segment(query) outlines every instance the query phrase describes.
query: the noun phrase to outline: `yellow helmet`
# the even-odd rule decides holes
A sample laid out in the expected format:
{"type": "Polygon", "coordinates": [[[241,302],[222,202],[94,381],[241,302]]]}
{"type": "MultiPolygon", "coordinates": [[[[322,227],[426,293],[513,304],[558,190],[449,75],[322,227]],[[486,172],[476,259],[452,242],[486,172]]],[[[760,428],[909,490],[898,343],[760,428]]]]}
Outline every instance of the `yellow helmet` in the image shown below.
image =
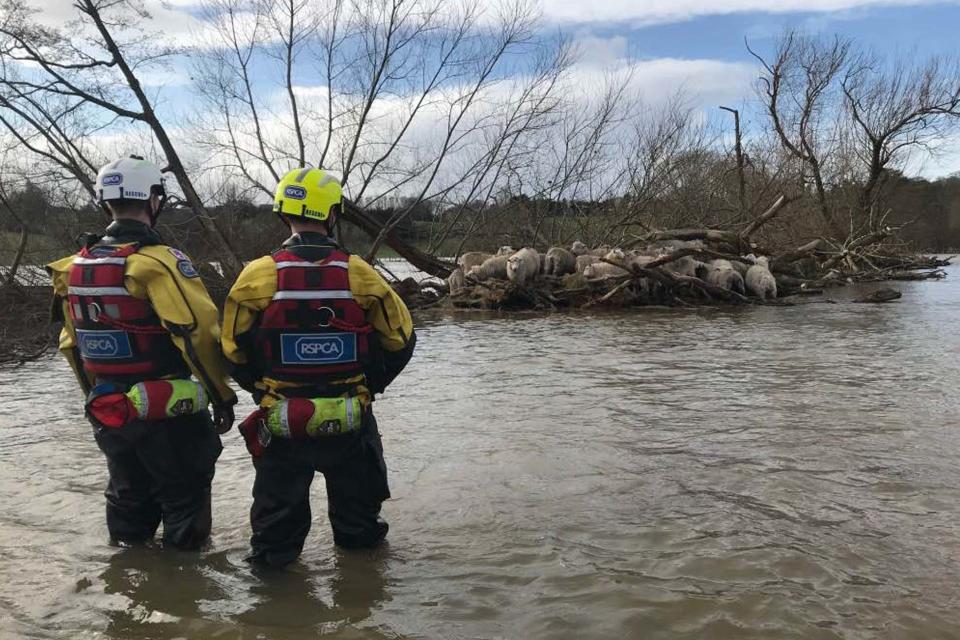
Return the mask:
{"type": "Polygon", "coordinates": [[[273,211],[278,214],[301,217],[321,221],[327,220],[334,205],[340,204],[342,197],[342,189],[338,180],[322,169],[306,167],[292,170],[282,177],[276,189],[273,211]]]}

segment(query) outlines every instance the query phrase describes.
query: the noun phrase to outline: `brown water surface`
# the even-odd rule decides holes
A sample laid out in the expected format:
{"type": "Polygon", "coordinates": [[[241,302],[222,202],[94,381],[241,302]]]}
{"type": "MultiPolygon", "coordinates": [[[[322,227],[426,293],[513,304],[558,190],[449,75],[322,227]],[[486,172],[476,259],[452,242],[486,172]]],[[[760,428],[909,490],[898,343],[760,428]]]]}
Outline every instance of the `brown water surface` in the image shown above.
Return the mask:
{"type": "Polygon", "coordinates": [[[55,357],[0,373],[0,558],[0,638],[312,638],[322,633],[348,638],[960,638],[960,433],[958,427],[960,268],[949,281],[905,284],[902,303],[857,306],[843,301],[851,292],[830,292],[840,302],[792,308],[507,316],[439,314],[419,319],[420,348],[409,369],[377,404],[395,498],[383,509],[392,526],[388,548],[352,555],[334,550],[323,507],[323,483],[314,483],[315,524],[302,560],[282,575],[258,576],[244,564],[253,469],[235,432],[227,435],[214,486],[214,536],[210,548],[199,554],[108,547],[103,515],[105,466],[81,414],[81,400],[64,363],[55,357]]]}

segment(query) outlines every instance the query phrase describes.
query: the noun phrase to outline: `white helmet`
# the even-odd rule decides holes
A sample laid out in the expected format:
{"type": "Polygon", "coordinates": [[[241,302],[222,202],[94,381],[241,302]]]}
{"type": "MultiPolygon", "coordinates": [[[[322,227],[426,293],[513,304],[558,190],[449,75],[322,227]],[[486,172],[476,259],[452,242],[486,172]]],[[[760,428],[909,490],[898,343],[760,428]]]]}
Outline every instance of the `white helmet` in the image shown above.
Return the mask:
{"type": "MultiPolygon", "coordinates": [[[[131,155],[130,157],[117,160],[102,167],[97,175],[96,186],[99,205],[105,208],[105,203],[112,200],[139,200],[148,201],[154,193],[161,198],[161,209],[166,198],[165,187],[165,180],[159,167],[139,156],[131,155]]],[[[159,213],[159,207],[157,212],[151,214],[154,219],[159,213]]]]}

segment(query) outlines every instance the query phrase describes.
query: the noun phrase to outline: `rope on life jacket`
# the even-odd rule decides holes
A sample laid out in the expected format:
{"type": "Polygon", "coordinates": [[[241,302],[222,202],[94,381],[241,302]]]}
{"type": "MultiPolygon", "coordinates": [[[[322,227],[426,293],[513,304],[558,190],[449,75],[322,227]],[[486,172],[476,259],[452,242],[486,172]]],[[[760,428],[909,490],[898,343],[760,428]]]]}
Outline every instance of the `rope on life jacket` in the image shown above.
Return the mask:
{"type": "Polygon", "coordinates": [[[359,334],[364,334],[364,335],[374,332],[374,327],[370,324],[356,325],[345,321],[335,317],[333,317],[328,321],[328,325],[331,327],[359,334]]]}
{"type": "Polygon", "coordinates": [[[105,314],[100,314],[97,318],[97,322],[133,333],[138,334],[151,334],[153,335],[170,333],[162,326],[146,326],[127,323],[113,318],[105,314]]]}

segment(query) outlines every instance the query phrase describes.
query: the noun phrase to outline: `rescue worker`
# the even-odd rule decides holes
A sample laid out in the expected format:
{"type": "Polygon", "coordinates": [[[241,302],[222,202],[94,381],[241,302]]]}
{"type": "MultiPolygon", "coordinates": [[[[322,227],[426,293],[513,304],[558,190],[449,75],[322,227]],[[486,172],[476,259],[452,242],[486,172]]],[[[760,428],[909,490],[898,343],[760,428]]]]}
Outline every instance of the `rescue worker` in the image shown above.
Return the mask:
{"type": "Polygon", "coordinates": [[[230,291],[225,305],[222,344],[225,356],[233,364],[232,377],[251,394],[260,407],[240,425],[256,470],[251,513],[251,562],[281,568],[298,557],[311,526],[310,487],[317,470],[324,475],[334,543],[343,548],[376,547],[387,535],[388,524],[379,516],[382,502],[390,496],[380,435],[371,407],[375,395],[384,391],[406,365],[412,355],[416,340],[410,315],[402,300],[369,264],[339,247],[330,234],[342,200],[341,184],[332,176],[319,168],[301,168],[287,173],[277,186],[273,210],[287,224],[292,234],[276,252],[248,264],[230,291]]]}
{"type": "Polygon", "coordinates": [[[215,463],[222,448],[219,434],[231,428],[235,401],[219,348],[218,313],[188,256],[164,243],[154,227],[166,199],[161,168],[134,155],[106,164],[98,173],[96,185],[99,203],[112,218],[104,236],[89,238],[79,253],[48,264],[54,291],[53,319],[64,322],[59,344],[87,398],[86,414],[94,426],[95,440],[106,458],[110,478],[105,492],[107,528],[114,544],[126,545],[151,540],[163,521],[163,543],[182,549],[196,549],[208,539],[211,528],[211,486],[215,463]],[[212,420],[207,403],[212,403],[214,414],[212,420]]]}

